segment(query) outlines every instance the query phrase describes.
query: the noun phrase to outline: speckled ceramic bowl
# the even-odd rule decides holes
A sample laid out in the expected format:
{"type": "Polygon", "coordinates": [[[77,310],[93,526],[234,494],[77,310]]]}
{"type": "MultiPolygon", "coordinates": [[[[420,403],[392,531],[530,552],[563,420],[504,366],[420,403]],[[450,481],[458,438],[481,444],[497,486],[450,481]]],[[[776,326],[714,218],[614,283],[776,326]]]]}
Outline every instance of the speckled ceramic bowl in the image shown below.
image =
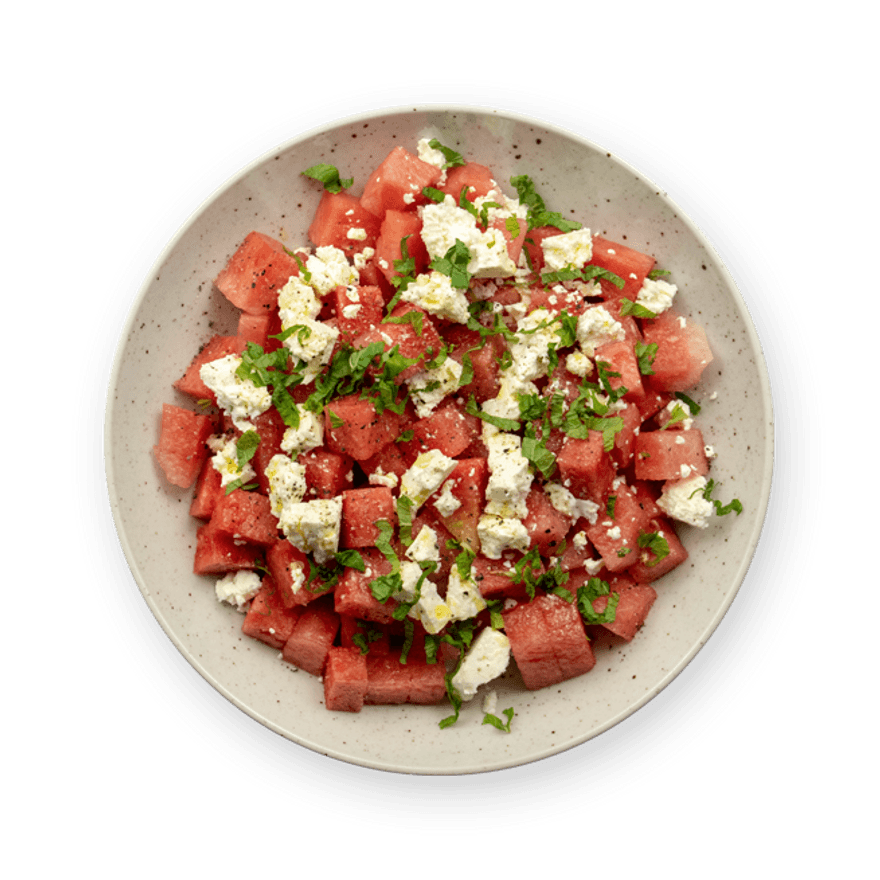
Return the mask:
{"type": "Polygon", "coordinates": [[[120,342],[110,383],[106,420],[106,459],[109,493],[120,540],[137,583],[160,625],[204,679],[256,720],[294,742],[327,755],[370,767],[409,773],[459,774],[504,768],[539,759],[584,742],[613,726],[651,699],[683,669],[713,632],[736,594],[756,548],[769,499],[773,444],[771,395],[760,345],[742,298],[712,246],[662,191],[633,169],[590,142],[551,125],[504,112],[464,107],[433,107],[372,112],[297,137],[248,166],[201,206],[167,246],[138,294],[120,342]],[[163,401],[190,405],[172,389],[201,342],[217,332],[234,332],[236,314],[211,283],[237,245],[252,228],[279,238],[293,247],[302,244],[320,192],[299,173],[316,162],[329,162],[354,179],[356,195],[369,173],[396,144],[412,149],[423,136],[431,136],[492,168],[499,182],[521,173],[530,174],[549,207],[579,220],[601,235],[654,255],[679,287],[678,308],[706,326],[716,359],[691,395],[705,403],[699,424],[719,455],[712,472],[724,498],[739,496],[745,513],[717,520],[708,530],[680,529],[691,559],[660,582],[658,599],[643,629],[631,644],[597,644],[598,666],[586,676],[536,692],[525,691],[513,667],[498,684],[499,708],[514,706],[516,714],[511,735],[483,725],[478,700],[465,708],[457,725],[441,732],[437,722],[450,712],[448,705],[425,707],[367,707],[359,715],[325,711],[320,681],[280,661],[278,652],[240,634],[241,615],[214,600],[213,580],[191,574],[197,522],[187,516],[191,493],[167,486],[151,455],[163,401]]]}

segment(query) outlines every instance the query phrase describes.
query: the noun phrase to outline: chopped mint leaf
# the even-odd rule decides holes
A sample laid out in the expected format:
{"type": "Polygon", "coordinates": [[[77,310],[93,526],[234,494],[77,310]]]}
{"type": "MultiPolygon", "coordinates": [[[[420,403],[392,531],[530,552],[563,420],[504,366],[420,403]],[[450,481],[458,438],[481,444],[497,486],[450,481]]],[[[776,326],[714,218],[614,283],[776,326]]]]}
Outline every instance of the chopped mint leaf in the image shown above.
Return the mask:
{"type": "Polygon", "coordinates": [[[485,713],[482,724],[484,725],[489,724],[504,732],[511,733],[511,723],[515,713],[513,707],[509,707],[501,712],[508,720],[504,723],[499,717],[491,713],[485,713]]]}
{"type": "Polygon", "coordinates": [[[679,400],[686,404],[690,410],[691,415],[696,416],[701,412],[701,406],[683,392],[678,391],[674,392],[674,396],[679,400]]]}
{"type": "Polygon", "coordinates": [[[454,244],[449,248],[444,256],[435,258],[430,264],[431,269],[449,277],[453,287],[466,290],[470,284],[471,276],[467,269],[470,258],[470,253],[466,244],[457,238],[454,244]]]}
{"type": "Polygon", "coordinates": [[[252,459],[260,443],[260,435],[254,430],[246,430],[239,438],[236,445],[236,456],[239,469],[243,469],[246,464],[252,459]]]}
{"type": "Polygon", "coordinates": [[[547,210],[543,200],[536,190],[534,182],[527,174],[511,177],[510,183],[516,190],[520,203],[526,205],[528,209],[527,221],[529,230],[543,226],[552,226],[564,233],[583,228],[581,223],[564,219],[561,214],[547,210]]]}
{"type": "Polygon", "coordinates": [[[335,166],[324,163],[320,163],[310,167],[301,173],[302,175],[316,180],[322,183],[325,189],[333,194],[338,193],[343,189],[349,188],[353,182],[353,177],[342,181],[338,170],[335,166]]]}
{"type": "Polygon", "coordinates": [[[633,317],[647,319],[652,319],[657,317],[656,313],[637,302],[634,302],[625,297],[621,299],[620,314],[622,316],[632,315],[633,317]]]}
{"type": "Polygon", "coordinates": [[[397,500],[396,505],[397,512],[400,529],[400,540],[404,545],[408,546],[413,542],[412,524],[413,516],[412,512],[413,502],[410,498],[404,495],[400,495],[397,500]]]}
{"type": "Polygon", "coordinates": [[[429,142],[430,147],[441,152],[445,159],[444,169],[465,165],[466,163],[462,155],[448,147],[440,143],[436,138],[432,138],[429,142]]]}
{"type": "Polygon", "coordinates": [[[520,430],[520,424],[518,421],[492,415],[481,410],[476,402],[473,394],[471,394],[465,407],[466,412],[477,417],[490,424],[502,431],[512,432],[520,430]]]}
{"type": "Polygon", "coordinates": [[[425,186],[422,190],[422,195],[424,196],[429,200],[438,203],[443,202],[445,198],[445,193],[433,187],[425,186]]]}
{"type": "Polygon", "coordinates": [[[638,548],[647,549],[654,555],[654,559],[646,562],[647,567],[652,567],[656,565],[669,554],[670,550],[668,543],[658,532],[647,533],[641,530],[637,540],[638,548]]]}
{"type": "Polygon", "coordinates": [[[634,346],[634,352],[637,360],[640,373],[646,376],[655,375],[652,366],[658,350],[658,343],[645,343],[638,340],[634,346]]]}
{"type": "Polygon", "coordinates": [[[710,478],[703,489],[697,489],[692,492],[690,497],[700,493],[705,500],[711,501],[715,508],[716,515],[721,516],[725,516],[734,511],[738,517],[742,512],[743,507],[739,499],[734,498],[731,502],[726,505],[722,505],[721,502],[711,497],[713,491],[715,486],[715,480],[710,478]]]}
{"type": "Polygon", "coordinates": [[[362,556],[356,549],[349,549],[340,551],[335,554],[335,560],[342,566],[354,569],[361,572],[365,572],[366,566],[362,556]]]}
{"type": "Polygon", "coordinates": [[[592,577],[588,580],[587,584],[578,588],[577,595],[577,608],[587,624],[605,624],[613,622],[616,616],[616,610],[619,600],[619,593],[611,593],[609,583],[596,577],[592,577]],[[593,601],[602,596],[608,596],[608,601],[605,610],[600,613],[596,612],[593,607],[593,601]]]}

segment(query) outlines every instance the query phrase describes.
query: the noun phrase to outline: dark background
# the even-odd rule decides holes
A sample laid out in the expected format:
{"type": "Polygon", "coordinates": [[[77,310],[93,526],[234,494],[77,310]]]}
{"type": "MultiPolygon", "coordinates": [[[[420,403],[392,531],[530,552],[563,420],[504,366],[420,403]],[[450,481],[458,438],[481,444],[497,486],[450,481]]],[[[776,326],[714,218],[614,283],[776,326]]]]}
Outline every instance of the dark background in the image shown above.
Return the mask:
{"type": "Polygon", "coordinates": [[[424,12],[400,4],[336,5],[332,13],[277,4],[152,4],[130,12],[108,3],[42,4],[38,12],[7,15],[2,67],[6,93],[4,225],[7,319],[4,454],[6,467],[5,574],[3,838],[14,876],[46,877],[59,872],[135,877],[332,871],[333,875],[415,871],[433,877],[461,871],[521,876],[573,867],[588,872],[726,877],[856,870],[868,856],[876,759],[876,576],[866,575],[872,546],[874,465],[858,461],[874,444],[860,439],[877,421],[862,396],[874,352],[876,188],[875,82],[870,23],[854,2],[819,10],[750,1],[718,11],[699,3],[644,4],[566,11],[509,3],[486,9],[450,3],[424,12]],[[192,742],[155,703],[126,663],[101,615],[80,553],[70,492],[69,431],[83,351],[105,292],[131,244],[162,204],[195,170],[243,134],[292,109],[362,86],[408,79],[449,77],[519,83],[580,99],[641,127],[685,156],[732,200],[761,237],[789,284],[816,354],[828,429],[828,481],[822,534],[808,587],[782,647],[743,704],[698,749],[654,780],[605,806],[565,820],[502,835],[434,840],[352,826],[282,802],[241,779],[192,742]]]}

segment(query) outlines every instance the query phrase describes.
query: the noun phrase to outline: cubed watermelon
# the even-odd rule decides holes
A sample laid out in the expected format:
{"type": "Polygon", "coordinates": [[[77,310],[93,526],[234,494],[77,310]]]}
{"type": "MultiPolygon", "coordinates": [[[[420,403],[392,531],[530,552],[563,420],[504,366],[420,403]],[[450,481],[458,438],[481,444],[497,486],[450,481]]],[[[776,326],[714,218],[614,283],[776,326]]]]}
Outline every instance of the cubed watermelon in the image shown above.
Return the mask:
{"type": "Polygon", "coordinates": [[[380,219],[362,207],[359,199],[345,191],[334,193],[324,190],[308,232],[309,239],[317,246],[332,246],[344,251],[350,260],[355,253],[361,253],[366,247],[374,248],[379,233],[380,219]]]}
{"type": "Polygon", "coordinates": [[[332,586],[327,587],[320,577],[315,577],[310,584],[311,566],[307,556],[284,538],[279,538],[266,549],[266,561],[267,567],[280,593],[283,604],[287,607],[301,606],[308,604],[331,590],[332,586]]]}
{"type": "Polygon", "coordinates": [[[527,514],[523,522],[528,532],[532,545],[537,547],[540,555],[545,558],[556,556],[570,527],[570,519],[553,506],[550,499],[541,487],[535,482],[526,498],[527,514]]]}
{"type": "Polygon", "coordinates": [[[272,512],[269,498],[259,493],[235,489],[232,493],[221,495],[216,504],[210,523],[219,532],[227,534],[234,539],[261,546],[269,546],[278,539],[278,520],[272,512]]]}
{"type": "Polygon", "coordinates": [[[614,341],[598,346],[595,356],[596,363],[606,363],[610,372],[609,383],[614,390],[624,386],[627,390],[622,399],[637,405],[639,401],[644,399],[645,393],[641,374],[632,343],[625,341],[614,341]]]}
{"type": "Polygon", "coordinates": [[[590,541],[600,554],[607,570],[611,572],[618,572],[636,563],[639,557],[638,538],[640,532],[649,524],[649,518],[638,502],[635,496],[624,483],[611,489],[605,499],[604,508],[600,513],[595,524],[589,525],[585,530],[590,541]]]}
{"type": "Polygon", "coordinates": [[[299,265],[295,257],[289,254],[282,243],[261,233],[255,231],[250,233],[215,280],[215,284],[227,299],[243,311],[255,314],[276,309],[278,292],[292,276],[299,274],[299,265]]]}
{"type": "Polygon", "coordinates": [[[209,521],[197,530],[193,569],[195,574],[203,575],[218,574],[240,570],[254,570],[262,560],[262,548],[254,545],[238,542],[225,532],[219,532],[209,521]]]}
{"type": "Polygon", "coordinates": [[[452,196],[458,204],[463,190],[467,189],[465,197],[472,202],[477,198],[487,196],[497,185],[489,168],[478,163],[472,162],[466,162],[465,164],[448,169],[445,183],[436,187],[442,192],[452,196]]]}
{"type": "Polygon", "coordinates": [[[276,649],[281,649],[290,637],[304,609],[298,607],[289,609],[284,606],[279,592],[271,577],[267,575],[263,579],[261,589],[254,598],[242,624],[242,633],[259,640],[276,649]]]}
{"type": "Polygon", "coordinates": [[[199,519],[210,520],[215,506],[218,499],[225,491],[221,485],[222,479],[221,475],[213,465],[212,459],[206,458],[196,482],[193,499],[189,511],[190,515],[199,519]]]}
{"type": "Polygon", "coordinates": [[[353,458],[343,453],[331,452],[322,447],[299,455],[296,460],[305,467],[305,477],[308,488],[306,500],[334,498],[353,485],[353,458]]]}
{"type": "Polygon", "coordinates": [[[382,604],[374,597],[370,587],[370,582],[378,577],[392,573],[391,564],[376,548],[365,548],[360,552],[365,564],[365,571],[361,572],[353,568],[345,568],[334,593],[334,607],[337,613],[381,624],[393,623],[393,612],[397,605],[393,598],[382,604]]]}
{"type": "Polygon", "coordinates": [[[394,497],[391,488],[383,486],[371,486],[342,492],[342,520],[340,536],[340,543],[342,548],[362,548],[375,546],[380,534],[377,523],[383,521],[396,528],[397,520],[394,497]]]}
{"type": "Polygon", "coordinates": [[[369,178],[360,201],[363,208],[380,218],[389,210],[405,211],[425,202],[426,198],[422,194],[423,187],[436,187],[441,177],[441,169],[421,160],[401,146],[394,148],[369,178]]]}
{"type": "Polygon", "coordinates": [[[655,391],[666,392],[689,389],[697,383],[706,367],[713,359],[704,328],[690,320],[666,311],[655,319],[643,322],[645,343],[656,343],[658,347],[652,366],[654,374],[647,378],[647,384],[655,391]]]}
{"type": "Polygon", "coordinates": [[[664,517],[659,517],[651,520],[644,531],[647,536],[656,534],[665,541],[668,547],[668,554],[659,558],[650,547],[643,548],[636,563],[626,571],[637,583],[647,583],[656,580],[687,560],[688,554],[678,537],[670,521],[664,517]]]}
{"type": "Polygon", "coordinates": [[[334,305],[336,317],[336,325],[340,332],[340,341],[349,344],[360,334],[372,329],[381,323],[384,313],[385,298],[381,290],[378,286],[361,286],[356,288],[337,287],[331,293],[330,298],[334,305]]]}
{"type": "Polygon", "coordinates": [[[435,506],[439,496],[436,492],[428,502],[441,518],[444,525],[459,542],[477,553],[480,545],[477,527],[485,502],[485,495],[489,472],[487,459],[478,458],[459,459],[447,480],[450,485],[450,493],[460,502],[459,507],[445,515],[435,506]]]}
{"type": "Polygon", "coordinates": [[[481,422],[477,417],[469,414],[453,399],[447,399],[429,416],[414,423],[412,429],[415,439],[420,442],[425,449],[437,449],[445,455],[451,458],[457,457],[480,436],[481,422]]]}
{"type": "Polygon", "coordinates": [[[349,456],[359,462],[375,455],[400,435],[400,418],[393,410],[385,409],[380,415],[370,399],[361,399],[358,393],[337,398],[325,408],[325,426],[324,431],[325,443],[331,451],[349,456]]]}
{"type": "Polygon", "coordinates": [[[400,652],[392,651],[386,654],[370,652],[366,656],[368,685],[364,700],[365,704],[401,704],[405,703],[430,704],[440,702],[446,696],[445,675],[446,671],[444,665],[440,663],[429,664],[425,661],[416,657],[408,657],[406,664],[400,663],[400,652]]]}
{"type": "Polygon", "coordinates": [[[604,279],[600,280],[603,293],[608,299],[618,299],[625,298],[635,301],[647,275],[653,268],[656,262],[654,258],[624,245],[603,238],[599,236],[593,236],[593,252],[590,263],[608,270],[623,279],[624,283],[623,289],[604,279]]]}
{"type": "Polygon", "coordinates": [[[368,679],[366,658],[357,648],[336,646],[329,649],[324,670],[324,693],[325,705],[328,710],[358,712],[362,709],[368,686],[368,679]]]}
{"type": "Polygon", "coordinates": [[[388,210],[384,216],[376,243],[375,259],[379,268],[388,282],[393,284],[393,279],[401,277],[401,273],[395,267],[395,262],[403,260],[403,240],[406,240],[407,257],[414,261],[414,270],[408,274],[418,275],[426,271],[429,261],[428,253],[420,235],[422,223],[420,217],[416,213],[393,210],[388,210]]]}
{"type": "Polygon", "coordinates": [[[157,462],[170,483],[181,488],[188,488],[192,486],[199,474],[208,455],[207,440],[214,431],[214,420],[211,416],[195,413],[189,410],[169,404],[163,404],[161,419],[159,439],[153,450],[157,462]]]}
{"type": "Polygon", "coordinates": [[[634,466],[636,478],[646,480],[672,480],[685,478],[692,475],[704,475],[708,473],[708,465],[702,433],[696,427],[685,431],[659,430],[639,433],[634,442],[634,466]]]}
{"type": "Polygon", "coordinates": [[[339,629],[340,622],[339,615],[323,600],[309,605],[301,614],[290,636],[283,646],[282,655],[284,660],[316,676],[323,673],[328,654],[339,629]]]}
{"type": "MultiPolygon", "coordinates": [[[[619,597],[614,621],[603,625],[605,629],[627,641],[631,641],[644,622],[657,597],[655,589],[648,584],[637,584],[625,575],[608,578],[610,593],[617,593],[619,597]]],[[[609,596],[600,596],[592,602],[594,611],[600,614],[606,610],[609,596]]]]}
{"type": "MultiPolygon", "coordinates": [[[[507,599],[527,599],[526,585],[521,580],[518,584],[514,580],[516,563],[522,558],[523,554],[511,551],[506,551],[499,560],[492,560],[479,554],[473,561],[474,579],[484,599],[488,600],[507,599]]],[[[530,569],[536,577],[544,571],[543,564],[540,563],[530,569]]]]}
{"type": "Polygon", "coordinates": [[[610,487],[611,483],[614,478],[614,466],[608,453],[604,450],[602,433],[595,431],[590,431],[587,439],[577,439],[567,435],[556,458],[562,481],[575,496],[592,500],[598,503],[610,487]]]}

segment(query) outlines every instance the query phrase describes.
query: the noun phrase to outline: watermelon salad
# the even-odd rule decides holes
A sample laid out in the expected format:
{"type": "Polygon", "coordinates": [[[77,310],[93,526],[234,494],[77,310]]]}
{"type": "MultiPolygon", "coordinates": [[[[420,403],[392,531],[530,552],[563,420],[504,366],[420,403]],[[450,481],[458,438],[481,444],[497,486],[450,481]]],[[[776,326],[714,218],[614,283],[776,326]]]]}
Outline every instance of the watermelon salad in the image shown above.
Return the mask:
{"type": "Polygon", "coordinates": [[[742,505],[714,500],[709,470],[714,453],[694,421],[700,408],[687,394],[713,358],[703,328],[675,311],[677,289],[647,256],[548,209],[529,176],[519,175],[504,189],[488,168],[427,137],[412,151],[396,146],[368,179],[359,198],[333,165],[318,164],[302,172],[314,181],[317,206],[305,245],[292,247],[258,230],[246,236],[216,279],[216,287],[240,312],[236,334],[208,338],[174,387],[190,405],[164,404],[155,458],[171,485],[196,488],[189,513],[199,521],[193,571],[212,579],[217,600],[243,612],[242,632],[278,651],[282,660],[319,677],[327,709],[354,712],[372,704],[451,702],[443,727],[457,721],[462,705],[480,694],[484,722],[509,732],[514,706],[497,713],[494,680],[516,667],[526,689],[540,689],[589,672],[596,662],[592,643],[599,633],[625,642],[634,639],[658,596],[654,583],[689,557],[676,532],[681,522],[698,529],[742,505]]]}

